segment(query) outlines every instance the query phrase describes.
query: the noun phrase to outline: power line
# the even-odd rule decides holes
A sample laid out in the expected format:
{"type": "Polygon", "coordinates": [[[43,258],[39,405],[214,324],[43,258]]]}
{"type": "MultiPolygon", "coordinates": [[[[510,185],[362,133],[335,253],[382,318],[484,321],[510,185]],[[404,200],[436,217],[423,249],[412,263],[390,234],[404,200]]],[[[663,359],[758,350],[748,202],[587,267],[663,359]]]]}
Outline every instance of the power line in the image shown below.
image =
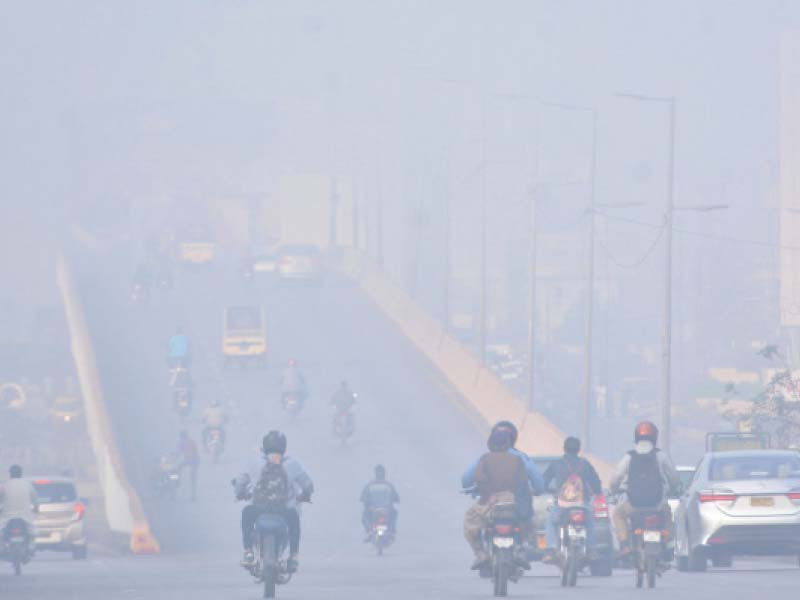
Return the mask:
{"type": "MultiPolygon", "coordinates": [[[[743,239],[730,236],[709,234],[701,232],[672,227],[673,232],[712,240],[723,241],[738,244],[793,251],[800,251],[800,246],[793,246],[778,244],[757,240],[743,239]]],[[[610,220],[623,222],[653,229],[661,229],[663,225],[618,216],[610,215],[601,211],[596,211],[596,214],[610,220]]]]}
{"type": "Polygon", "coordinates": [[[625,263],[615,258],[611,250],[603,241],[599,240],[597,242],[605,251],[610,261],[618,267],[628,269],[634,269],[639,267],[650,257],[657,247],[666,230],[666,218],[665,223],[660,226],[658,234],[644,254],[640,259],[631,263],[625,263]]]}

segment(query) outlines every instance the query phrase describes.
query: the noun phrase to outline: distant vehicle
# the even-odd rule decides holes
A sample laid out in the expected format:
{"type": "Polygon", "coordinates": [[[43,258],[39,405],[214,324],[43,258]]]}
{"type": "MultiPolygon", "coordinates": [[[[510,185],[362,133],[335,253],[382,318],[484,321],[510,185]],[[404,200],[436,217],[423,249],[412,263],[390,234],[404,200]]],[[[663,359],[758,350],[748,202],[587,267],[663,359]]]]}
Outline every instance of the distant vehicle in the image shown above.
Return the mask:
{"type": "Polygon", "coordinates": [[[223,328],[222,351],[226,366],[234,361],[244,366],[249,362],[266,363],[267,342],[266,337],[266,321],[263,309],[257,306],[234,306],[225,308],[223,316],[223,328]]]}
{"type": "MultiPolygon", "coordinates": [[[[609,508],[605,496],[599,496],[595,498],[593,506],[595,535],[593,553],[594,558],[589,564],[591,576],[612,576],[614,560],[614,546],[613,529],[609,515],[609,508]]],[[[551,489],[541,495],[533,497],[535,536],[528,548],[528,559],[536,561],[541,560],[546,547],[545,524],[549,516],[549,509],[555,502],[555,495],[556,491],[551,489]]],[[[561,456],[536,456],[531,457],[543,474],[551,463],[562,458],[561,456]]]]}
{"type": "Polygon", "coordinates": [[[681,487],[677,494],[671,495],[668,499],[668,503],[674,515],[678,507],[682,493],[686,490],[688,490],[696,471],[696,467],[680,465],[675,467],[681,480],[681,487]]]}
{"type": "Polygon", "coordinates": [[[296,244],[284,246],[278,251],[277,274],[283,280],[319,281],[323,274],[323,257],[318,247],[311,245],[296,244]]]}
{"type": "Polygon", "coordinates": [[[242,275],[244,279],[251,280],[275,274],[277,270],[277,259],[274,255],[266,254],[262,254],[247,258],[243,261],[242,268],[242,275]]]}
{"type": "Polygon", "coordinates": [[[705,571],[710,558],[715,567],[726,567],[732,565],[732,557],[739,555],[779,555],[800,556],[800,454],[789,450],[748,450],[748,451],[708,452],[700,463],[690,486],[683,494],[675,515],[676,555],[679,571],[705,571]]]}
{"type": "Polygon", "coordinates": [[[189,265],[210,265],[214,260],[216,256],[216,245],[213,239],[213,236],[209,228],[205,226],[192,226],[183,231],[178,243],[177,252],[177,258],[182,264],[189,265]]]}
{"type": "Polygon", "coordinates": [[[78,497],[75,483],[72,479],[60,477],[32,479],[31,482],[36,490],[39,502],[39,510],[34,520],[35,543],[37,550],[45,550],[71,552],[73,559],[80,560],[87,558],[87,537],[85,527],[84,516],[88,501],[78,497]]]}

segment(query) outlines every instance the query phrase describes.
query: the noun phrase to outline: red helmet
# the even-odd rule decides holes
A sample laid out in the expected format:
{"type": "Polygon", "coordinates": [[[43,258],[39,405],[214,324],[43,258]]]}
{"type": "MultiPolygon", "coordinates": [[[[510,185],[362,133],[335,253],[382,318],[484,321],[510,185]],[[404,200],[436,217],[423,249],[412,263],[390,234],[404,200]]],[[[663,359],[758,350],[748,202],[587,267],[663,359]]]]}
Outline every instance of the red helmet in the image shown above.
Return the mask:
{"type": "Polygon", "coordinates": [[[651,441],[654,445],[657,441],[658,437],[658,429],[655,424],[650,421],[642,421],[635,427],[635,443],[644,440],[651,441]]]}

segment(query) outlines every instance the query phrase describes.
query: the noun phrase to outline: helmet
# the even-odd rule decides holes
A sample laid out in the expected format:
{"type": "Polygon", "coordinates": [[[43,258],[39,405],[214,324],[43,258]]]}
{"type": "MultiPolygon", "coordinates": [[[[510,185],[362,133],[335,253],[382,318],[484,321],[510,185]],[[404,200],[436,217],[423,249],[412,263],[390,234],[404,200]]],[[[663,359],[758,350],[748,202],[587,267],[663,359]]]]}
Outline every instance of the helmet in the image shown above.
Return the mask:
{"type": "Polygon", "coordinates": [[[495,452],[503,452],[509,450],[511,447],[511,434],[507,428],[500,428],[492,431],[487,444],[490,451],[495,452]]]}
{"type": "Polygon", "coordinates": [[[644,440],[651,441],[654,445],[657,441],[658,437],[658,429],[655,424],[649,421],[642,421],[635,427],[635,443],[644,440]]]}
{"type": "Polygon", "coordinates": [[[573,454],[577,455],[580,451],[581,447],[581,443],[579,439],[575,437],[571,436],[565,439],[563,446],[565,454],[573,454]]]}
{"type": "Polygon", "coordinates": [[[286,450],[287,444],[286,436],[282,433],[276,430],[272,430],[263,437],[262,444],[262,449],[265,454],[284,454],[286,450]]]}
{"type": "Polygon", "coordinates": [[[514,447],[516,444],[518,436],[518,431],[516,426],[509,421],[505,420],[496,423],[493,427],[491,433],[493,433],[497,430],[501,429],[509,431],[510,441],[510,446],[514,447]]]}
{"type": "Polygon", "coordinates": [[[379,464],[380,465],[376,465],[375,470],[375,479],[379,481],[381,481],[385,480],[386,475],[386,471],[384,466],[379,464]]]}
{"type": "Polygon", "coordinates": [[[22,476],[22,470],[21,466],[17,465],[12,465],[9,470],[10,479],[11,478],[21,478],[22,476]]]}
{"type": "Polygon", "coordinates": [[[294,358],[290,358],[287,363],[288,367],[292,367],[296,366],[296,361],[294,358]]]}

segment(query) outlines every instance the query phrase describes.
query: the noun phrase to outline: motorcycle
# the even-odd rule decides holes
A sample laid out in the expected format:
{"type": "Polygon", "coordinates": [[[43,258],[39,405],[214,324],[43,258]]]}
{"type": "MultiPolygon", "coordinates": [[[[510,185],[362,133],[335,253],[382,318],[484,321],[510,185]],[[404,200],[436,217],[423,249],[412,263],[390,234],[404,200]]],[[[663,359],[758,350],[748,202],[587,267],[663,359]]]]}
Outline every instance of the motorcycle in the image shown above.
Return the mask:
{"type": "Polygon", "coordinates": [[[211,427],[206,430],[205,437],[205,445],[207,452],[212,456],[212,461],[216,464],[224,449],[223,429],[219,427],[211,427]]]}
{"type": "Polygon", "coordinates": [[[30,537],[30,532],[27,524],[24,520],[17,518],[9,520],[2,532],[2,547],[0,547],[0,557],[7,561],[12,563],[15,576],[20,576],[22,565],[27,563],[31,560],[30,537]]]}
{"type": "Polygon", "coordinates": [[[635,574],[636,588],[642,588],[646,577],[648,588],[654,588],[657,580],[669,566],[661,561],[666,549],[666,541],[670,535],[669,527],[665,526],[662,512],[656,508],[650,509],[635,509],[631,518],[631,529],[632,557],[635,574]]]}
{"type": "Polygon", "coordinates": [[[276,594],[276,585],[284,585],[290,582],[292,574],[288,571],[287,562],[287,553],[289,534],[289,528],[286,520],[281,514],[267,513],[259,516],[256,522],[254,534],[254,547],[255,563],[248,568],[257,581],[263,583],[263,598],[274,598],[276,594]]]}
{"type": "Polygon", "coordinates": [[[305,393],[301,391],[287,391],[282,394],[282,401],[283,409],[291,416],[297,416],[304,406],[304,401],[305,393]]]}
{"type": "Polygon", "coordinates": [[[559,551],[561,574],[561,585],[565,587],[574,587],[577,582],[578,573],[582,569],[587,557],[587,534],[586,523],[587,517],[586,510],[582,507],[570,507],[562,510],[559,534],[560,547],[559,551]]]}
{"type": "Polygon", "coordinates": [[[181,475],[180,468],[175,460],[169,457],[162,457],[153,476],[153,484],[156,495],[160,498],[167,498],[174,501],[181,482],[181,475]]]}
{"type": "Polygon", "coordinates": [[[518,522],[516,506],[513,502],[494,504],[489,525],[484,531],[484,542],[488,549],[490,560],[490,569],[486,572],[481,572],[481,576],[489,576],[493,582],[493,592],[495,597],[507,597],[508,581],[516,582],[523,576],[523,570],[517,563],[515,556],[522,543],[522,533],[518,522]]]}
{"type": "Polygon", "coordinates": [[[173,388],[173,408],[178,415],[183,418],[187,418],[191,412],[192,408],[192,399],[191,390],[187,388],[173,388]]]}
{"type": "Polygon", "coordinates": [[[382,555],[385,548],[389,547],[394,542],[394,534],[390,528],[390,518],[389,511],[385,508],[374,508],[371,512],[371,528],[370,537],[371,541],[375,547],[378,555],[382,555]]]}
{"type": "Polygon", "coordinates": [[[349,438],[354,434],[354,416],[348,408],[344,409],[338,410],[334,418],[334,434],[340,439],[342,444],[345,444],[349,438]]]}

